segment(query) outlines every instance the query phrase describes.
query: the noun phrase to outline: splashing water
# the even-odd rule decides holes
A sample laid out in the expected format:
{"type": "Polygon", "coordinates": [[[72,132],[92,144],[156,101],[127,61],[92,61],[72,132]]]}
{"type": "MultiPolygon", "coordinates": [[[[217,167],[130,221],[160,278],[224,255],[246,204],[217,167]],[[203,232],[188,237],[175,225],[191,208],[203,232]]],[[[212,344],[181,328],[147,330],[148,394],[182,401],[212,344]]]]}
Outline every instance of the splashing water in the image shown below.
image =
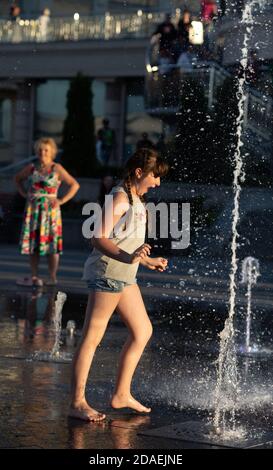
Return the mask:
{"type": "Polygon", "coordinates": [[[242,263],[241,278],[241,283],[244,284],[248,285],[249,283],[254,284],[256,284],[257,280],[257,279],[260,275],[260,268],[259,261],[255,258],[250,256],[245,258],[244,259],[242,263]]]}
{"type": "Polygon", "coordinates": [[[60,354],[61,336],[61,332],[62,326],[61,322],[62,318],[62,309],[67,297],[67,295],[66,294],[62,292],[58,292],[56,301],[55,302],[55,313],[53,322],[54,322],[55,337],[55,341],[54,345],[50,354],[50,359],[58,358],[60,354]]]}
{"type": "Polygon", "coordinates": [[[66,328],[66,332],[68,336],[72,337],[74,335],[76,327],[76,324],[74,320],[69,320],[67,323],[66,328]]]}
{"type": "Polygon", "coordinates": [[[26,359],[29,361],[35,361],[58,362],[71,362],[72,359],[71,354],[64,352],[60,352],[61,341],[62,327],[62,309],[67,297],[66,293],[60,292],[57,293],[57,298],[55,301],[55,309],[53,321],[55,341],[51,351],[49,352],[40,351],[36,351],[33,355],[26,359]]]}
{"type": "Polygon", "coordinates": [[[259,264],[258,260],[252,257],[248,257],[243,260],[242,265],[242,276],[241,283],[247,285],[247,291],[246,295],[247,299],[247,306],[246,327],[246,331],[245,352],[251,352],[250,342],[251,320],[251,315],[252,293],[252,286],[256,284],[258,276],[260,276],[259,264]]]}
{"type": "MultiPolygon", "coordinates": [[[[237,92],[238,106],[238,116],[236,120],[237,130],[237,143],[234,158],[235,165],[233,177],[234,207],[232,213],[232,235],[231,252],[232,250],[229,290],[229,313],[223,330],[220,334],[220,350],[217,363],[218,367],[216,388],[215,393],[216,404],[213,422],[217,434],[224,433],[226,430],[227,410],[230,412],[229,419],[230,427],[235,431],[235,416],[236,404],[239,391],[239,386],[234,334],[234,322],[236,299],[236,275],[238,270],[237,249],[238,232],[237,229],[240,217],[239,213],[241,188],[241,183],[244,179],[245,175],[243,168],[243,160],[241,150],[243,144],[242,139],[244,119],[244,106],[247,95],[245,89],[248,58],[249,42],[253,31],[254,23],[252,13],[253,7],[257,4],[257,0],[249,0],[244,7],[242,19],[242,24],[246,26],[244,37],[240,64],[242,71],[242,76],[238,78],[238,88],[237,92]]],[[[258,2],[261,8],[264,2],[261,0],[258,2]]]]}

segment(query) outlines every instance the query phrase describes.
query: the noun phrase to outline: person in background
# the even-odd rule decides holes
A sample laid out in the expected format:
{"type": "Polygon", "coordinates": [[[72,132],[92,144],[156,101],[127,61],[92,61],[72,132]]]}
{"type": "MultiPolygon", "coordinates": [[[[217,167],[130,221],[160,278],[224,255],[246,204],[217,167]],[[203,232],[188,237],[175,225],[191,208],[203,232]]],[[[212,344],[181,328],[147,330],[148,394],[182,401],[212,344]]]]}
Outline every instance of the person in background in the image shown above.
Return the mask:
{"type": "Polygon", "coordinates": [[[17,281],[17,285],[32,286],[43,286],[43,281],[38,276],[38,268],[40,255],[48,257],[48,264],[50,279],[46,285],[57,285],[57,271],[59,263],[59,256],[62,252],[63,245],[62,234],[62,223],[60,206],[73,198],[79,188],[79,183],[59,164],[53,162],[57,153],[57,146],[54,140],[45,136],[35,143],[35,150],[39,160],[35,163],[30,163],[15,175],[15,183],[18,191],[22,197],[26,198],[26,202],[21,233],[20,242],[21,253],[30,256],[31,277],[26,277],[17,281]],[[70,187],[67,193],[61,198],[58,197],[58,190],[62,181],[70,187]],[[28,187],[26,190],[23,183],[28,182],[28,187]]]}
{"type": "Polygon", "coordinates": [[[20,18],[21,9],[20,8],[17,4],[13,3],[10,7],[9,16],[11,21],[13,21],[13,22],[20,18]]]}
{"type": "Polygon", "coordinates": [[[138,140],[136,145],[136,149],[147,148],[151,149],[155,147],[154,146],[153,142],[149,139],[148,134],[149,133],[143,132],[140,140],[138,140]]]}
{"type": "Polygon", "coordinates": [[[115,131],[109,127],[109,121],[106,117],[104,120],[103,118],[103,128],[98,131],[97,137],[98,141],[101,141],[100,153],[102,161],[105,166],[108,166],[110,160],[113,155],[115,150],[116,142],[115,131]]]}
{"type": "Polygon", "coordinates": [[[159,75],[164,76],[171,74],[173,69],[172,65],[175,63],[174,56],[168,49],[165,48],[160,50],[159,54],[158,63],[158,71],[159,75]]]}
{"type": "Polygon", "coordinates": [[[201,19],[203,24],[204,38],[203,48],[202,55],[204,60],[211,60],[211,51],[213,47],[215,42],[214,33],[214,22],[218,16],[218,8],[215,0],[201,0],[201,19]]]}
{"type": "Polygon", "coordinates": [[[159,36],[159,50],[165,49],[172,53],[175,39],[176,40],[177,36],[177,32],[175,27],[171,21],[171,17],[170,13],[165,15],[165,20],[161,23],[160,23],[155,31],[152,36],[159,36]]]}
{"type": "Polygon", "coordinates": [[[185,51],[187,51],[190,44],[189,39],[189,32],[191,24],[191,14],[189,10],[184,10],[182,17],[179,21],[178,24],[178,39],[182,49],[185,51]]]}
{"type": "Polygon", "coordinates": [[[11,40],[12,42],[17,43],[21,42],[22,38],[22,29],[20,23],[20,15],[21,11],[20,7],[16,4],[13,4],[10,9],[10,19],[12,23],[11,32],[12,35],[11,40]]]}
{"type": "Polygon", "coordinates": [[[218,8],[216,3],[215,0],[201,0],[201,18],[204,23],[207,24],[211,23],[214,18],[217,17],[218,12],[218,8]]]}
{"type": "Polygon", "coordinates": [[[47,41],[48,37],[48,29],[50,21],[50,10],[47,8],[46,7],[43,11],[42,15],[38,18],[40,30],[40,40],[44,42],[47,41]]]}
{"type": "Polygon", "coordinates": [[[177,61],[177,66],[179,66],[180,70],[180,72],[187,71],[191,71],[196,63],[197,61],[197,59],[193,52],[193,48],[194,47],[190,46],[187,51],[182,52],[177,61]]]}

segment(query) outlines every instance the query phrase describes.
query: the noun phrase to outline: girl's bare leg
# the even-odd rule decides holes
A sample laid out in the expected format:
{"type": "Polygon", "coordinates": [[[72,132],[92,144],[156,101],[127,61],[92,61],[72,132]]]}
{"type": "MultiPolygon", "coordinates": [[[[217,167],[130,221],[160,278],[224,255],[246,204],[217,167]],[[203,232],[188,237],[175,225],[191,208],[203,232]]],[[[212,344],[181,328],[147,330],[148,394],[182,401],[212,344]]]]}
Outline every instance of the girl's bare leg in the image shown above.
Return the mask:
{"type": "Polygon", "coordinates": [[[59,264],[59,254],[49,254],[48,257],[48,265],[50,277],[50,279],[54,284],[57,280],[57,272],[59,264]]]}
{"type": "Polygon", "coordinates": [[[37,278],[38,276],[38,271],[39,257],[39,253],[35,253],[30,255],[30,262],[32,277],[37,278]]]}
{"type": "Polygon", "coordinates": [[[69,416],[89,421],[100,421],[104,419],[105,415],[98,412],[88,405],[85,396],[85,390],[89,372],[96,349],[102,339],[109,320],[119,301],[121,293],[96,292],[89,295],[81,342],[75,354],[73,362],[72,381],[72,395],[69,416]]]}
{"type": "Polygon", "coordinates": [[[131,384],[133,375],[145,347],[152,334],[152,326],[149,318],[138,286],[135,284],[125,288],[119,301],[117,309],[122,319],[128,327],[130,333],[128,338],[122,349],[119,366],[116,387],[111,402],[112,408],[118,408],[129,407],[140,412],[149,412],[152,410],[144,406],[132,397],[131,392],[131,384]]]}

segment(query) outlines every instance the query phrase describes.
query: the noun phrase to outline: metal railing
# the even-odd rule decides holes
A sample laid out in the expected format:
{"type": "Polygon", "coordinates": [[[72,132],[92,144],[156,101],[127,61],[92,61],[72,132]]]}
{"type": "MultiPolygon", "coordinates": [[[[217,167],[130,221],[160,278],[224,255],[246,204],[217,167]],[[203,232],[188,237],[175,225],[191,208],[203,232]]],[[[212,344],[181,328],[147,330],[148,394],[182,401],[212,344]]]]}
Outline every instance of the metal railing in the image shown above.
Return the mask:
{"type": "MultiPolygon", "coordinates": [[[[158,115],[169,115],[178,112],[180,107],[179,97],[183,91],[184,82],[189,79],[193,79],[199,83],[204,90],[208,103],[208,107],[212,108],[217,99],[217,91],[227,77],[232,77],[232,74],[215,62],[209,61],[203,61],[202,58],[197,59],[188,69],[177,64],[165,65],[161,66],[159,60],[159,52],[158,45],[155,43],[148,48],[146,56],[146,88],[145,92],[146,106],[146,111],[151,114],[158,115]]],[[[272,127],[273,101],[271,97],[266,95],[254,88],[248,86],[244,112],[244,126],[251,134],[256,136],[264,141],[266,145],[272,141],[272,127]]]]}
{"type": "Polygon", "coordinates": [[[111,15],[109,12],[104,15],[100,15],[87,17],[81,17],[75,21],[72,17],[51,18],[46,28],[41,26],[39,19],[19,19],[14,22],[7,20],[0,20],[0,43],[42,42],[65,41],[74,41],[96,39],[108,40],[109,39],[132,38],[147,38],[153,33],[156,24],[162,22],[164,18],[164,13],[151,13],[111,15]]]}
{"type": "MultiPolygon", "coordinates": [[[[146,38],[150,36],[155,29],[155,25],[163,21],[166,11],[146,11],[138,10],[138,12],[125,14],[114,14],[107,12],[103,15],[83,16],[79,16],[75,18],[69,17],[56,17],[50,18],[47,26],[42,27],[39,18],[35,19],[22,17],[14,21],[4,18],[0,19],[0,43],[43,42],[66,41],[73,41],[93,39],[101,39],[105,40],[109,39],[130,38],[146,38]]],[[[263,9],[257,2],[257,6],[253,10],[253,16],[273,11],[272,0],[263,0],[263,9]]],[[[224,22],[235,19],[238,20],[238,12],[236,8],[227,10],[227,14],[224,18],[224,22]]],[[[181,14],[181,9],[177,8],[173,13],[172,18],[173,23],[177,24],[181,14]]]]}

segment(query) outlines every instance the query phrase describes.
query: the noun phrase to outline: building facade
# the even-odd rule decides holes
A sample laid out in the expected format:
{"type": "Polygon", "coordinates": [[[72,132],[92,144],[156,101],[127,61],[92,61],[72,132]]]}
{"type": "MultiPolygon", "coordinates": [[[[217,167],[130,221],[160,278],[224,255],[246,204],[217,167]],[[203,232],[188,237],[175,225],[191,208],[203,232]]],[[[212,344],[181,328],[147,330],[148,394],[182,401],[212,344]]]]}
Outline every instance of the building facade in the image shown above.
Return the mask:
{"type": "Polygon", "coordinates": [[[52,136],[61,148],[63,124],[67,114],[66,103],[70,80],[80,72],[92,79],[93,104],[92,108],[94,117],[96,133],[100,128],[104,118],[110,119],[110,127],[114,129],[117,137],[116,148],[113,164],[120,165],[135,148],[137,140],[141,137],[142,132],[147,132],[155,143],[162,132],[162,123],[159,118],[148,115],[145,111],[144,93],[145,83],[145,54],[148,40],[131,41],[91,41],[56,44],[37,44],[33,52],[33,44],[16,45],[8,44],[0,46],[0,52],[5,58],[0,76],[0,167],[23,160],[33,154],[33,144],[40,136],[52,136]]]}
{"type": "MultiPolygon", "coordinates": [[[[145,59],[149,45],[149,38],[164,15],[129,13],[122,21],[119,15],[91,17],[86,20],[74,21],[71,15],[78,4],[79,15],[89,14],[94,6],[118,6],[121,2],[89,1],[76,2],[72,1],[45,1],[32,1],[20,2],[23,10],[30,15],[48,5],[57,16],[61,11],[72,18],[61,17],[52,21],[51,37],[47,41],[40,38],[36,20],[18,22],[13,25],[5,19],[0,21],[0,167],[15,162],[19,162],[33,154],[33,142],[39,137],[45,135],[54,137],[61,148],[63,124],[66,116],[66,98],[70,80],[80,72],[92,79],[93,105],[96,133],[101,126],[103,118],[109,118],[110,126],[116,131],[117,143],[113,164],[120,165],[134,149],[143,132],[147,132],[155,144],[166,127],[166,121],[158,112],[147,112],[145,101],[145,80],[147,86],[147,73],[145,59]]],[[[223,67],[230,67],[238,62],[243,31],[238,24],[238,18],[231,18],[219,23],[218,32],[214,40],[222,38],[224,42],[223,67]]],[[[272,11],[258,19],[250,42],[250,49],[259,43],[260,47],[258,53],[267,60],[272,61],[272,11]],[[264,28],[265,19],[269,26],[264,28]]],[[[150,73],[154,86],[158,88],[157,73],[150,73]]],[[[3,8],[7,10],[11,2],[1,2],[2,14],[3,8]]],[[[142,2],[127,2],[132,6],[139,6],[142,2]]],[[[258,107],[263,109],[263,103],[258,107]]],[[[160,6],[158,1],[153,3],[160,6]]]]}
{"type": "MultiPolygon", "coordinates": [[[[199,6],[199,0],[194,0],[190,1],[184,0],[79,0],[20,0],[16,2],[19,5],[24,16],[32,16],[39,15],[44,8],[49,8],[51,12],[52,16],[72,16],[76,12],[82,15],[102,14],[106,12],[115,13],[120,13],[131,12],[140,10],[147,11],[172,11],[176,8],[190,7],[192,9],[198,10],[199,6]]],[[[7,16],[9,11],[10,4],[15,2],[8,0],[2,0],[0,3],[0,16],[7,16]]]]}

